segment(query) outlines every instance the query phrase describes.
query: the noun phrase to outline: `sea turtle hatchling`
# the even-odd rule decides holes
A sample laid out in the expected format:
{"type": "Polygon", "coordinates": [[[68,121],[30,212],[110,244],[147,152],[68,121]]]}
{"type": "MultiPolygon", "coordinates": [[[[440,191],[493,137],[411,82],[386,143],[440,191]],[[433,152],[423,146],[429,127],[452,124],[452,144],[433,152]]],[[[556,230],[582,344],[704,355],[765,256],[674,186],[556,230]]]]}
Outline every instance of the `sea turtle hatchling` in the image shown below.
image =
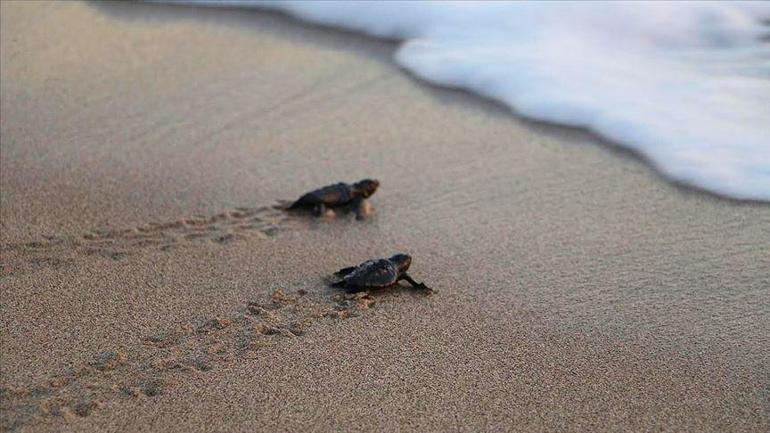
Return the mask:
{"type": "Polygon", "coordinates": [[[355,212],[357,218],[362,220],[370,210],[366,199],[375,193],[379,185],[379,181],[372,179],[365,179],[352,184],[340,183],[326,186],[312,191],[305,194],[287,208],[287,210],[295,210],[302,209],[311,210],[317,216],[323,216],[326,212],[327,208],[334,208],[347,207],[355,212]]]}
{"type": "Polygon", "coordinates": [[[405,280],[411,284],[414,288],[425,290],[432,292],[432,289],[427,286],[423,283],[417,283],[406,273],[410,266],[411,262],[411,257],[406,254],[397,254],[389,258],[385,258],[369,260],[356,266],[344,268],[334,274],[341,278],[331,284],[332,287],[343,288],[349,293],[359,292],[371,288],[385,288],[396,284],[401,280],[405,280]]]}

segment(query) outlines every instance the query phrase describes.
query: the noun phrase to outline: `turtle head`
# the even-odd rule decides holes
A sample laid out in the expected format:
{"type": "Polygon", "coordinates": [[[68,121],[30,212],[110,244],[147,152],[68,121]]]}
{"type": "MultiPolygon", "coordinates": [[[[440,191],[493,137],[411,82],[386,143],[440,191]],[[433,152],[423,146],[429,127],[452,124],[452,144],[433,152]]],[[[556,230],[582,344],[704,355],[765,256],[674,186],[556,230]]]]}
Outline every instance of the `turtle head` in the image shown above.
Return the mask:
{"type": "Polygon", "coordinates": [[[374,179],[364,179],[354,184],[353,187],[354,191],[362,198],[367,198],[374,194],[379,186],[379,181],[374,179]]]}
{"type": "Polygon", "coordinates": [[[396,266],[400,273],[406,272],[409,268],[411,264],[411,257],[406,254],[397,254],[388,259],[396,266]]]}

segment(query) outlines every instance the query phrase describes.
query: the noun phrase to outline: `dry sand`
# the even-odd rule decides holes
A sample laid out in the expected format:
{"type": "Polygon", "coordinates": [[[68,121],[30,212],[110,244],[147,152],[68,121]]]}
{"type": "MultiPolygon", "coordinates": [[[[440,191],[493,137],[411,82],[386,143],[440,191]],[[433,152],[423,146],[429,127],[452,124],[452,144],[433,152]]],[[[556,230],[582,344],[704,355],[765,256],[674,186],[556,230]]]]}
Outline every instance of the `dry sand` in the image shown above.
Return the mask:
{"type": "Polygon", "coordinates": [[[582,132],[519,121],[505,109],[465,93],[428,87],[404,74],[389,60],[395,45],[298,23],[276,14],[138,4],[3,2],[2,6],[1,171],[2,254],[0,316],[1,429],[16,431],[598,431],[769,431],[770,422],[770,207],[716,198],[669,184],[639,160],[582,132]],[[290,219],[268,207],[321,184],[377,176],[384,184],[372,201],[378,212],[370,221],[290,219]],[[413,274],[441,291],[429,297],[405,289],[361,299],[338,299],[322,280],[333,269],[400,251],[414,255],[413,274]]]}

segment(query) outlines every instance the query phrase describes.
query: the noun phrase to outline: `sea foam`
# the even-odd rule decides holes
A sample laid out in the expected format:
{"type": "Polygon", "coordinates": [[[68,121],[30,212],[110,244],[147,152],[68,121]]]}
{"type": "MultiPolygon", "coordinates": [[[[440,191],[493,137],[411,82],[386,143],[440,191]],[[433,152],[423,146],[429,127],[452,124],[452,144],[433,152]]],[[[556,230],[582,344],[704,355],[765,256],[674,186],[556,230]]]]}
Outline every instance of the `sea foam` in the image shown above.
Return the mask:
{"type": "Polygon", "coordinates": [[[767,23],[770,16],[770,3],[660,2],[533,2],[318,2],[206,1],[197,3],[259,7],[280,10],[309,21],[403,41],[395,56],[398,63],[419,77],[436,84],[462,88],[502,102],[518,114],[532,119],[587,128],[618,144],[640,153],[668,178],[723,195],[744,199],[770,201],[770,33],[767,23]]]}

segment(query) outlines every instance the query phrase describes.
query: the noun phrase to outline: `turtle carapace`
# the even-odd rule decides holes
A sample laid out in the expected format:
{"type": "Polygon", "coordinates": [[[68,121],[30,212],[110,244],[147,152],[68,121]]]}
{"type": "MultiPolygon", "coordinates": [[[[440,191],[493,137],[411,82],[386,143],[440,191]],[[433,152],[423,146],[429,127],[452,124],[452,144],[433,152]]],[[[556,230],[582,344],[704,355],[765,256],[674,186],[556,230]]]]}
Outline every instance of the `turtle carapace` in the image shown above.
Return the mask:
{"type": "Polygon", "coordinates": [[[344,268],[334,274],[341,278],[332,284],[333,287],[343,288],[350,293],[362,291],[371,288],[385,288],[396,284],[401,280],[405,280],[417,289],[432,290],[423,283],[417,283],[406,273],[411,264],[411,257],[406,254],[397,254],[389,258],[385,258],[370,260],[353,267],[344,268]]]}
{"type": "Polygon", "coordinates": [[[287,208],[289,210],[305,209],[312,211],[316,216],[323,216],[328,208],[333,208],[348,207],[356,213],[358,219],[364,218],[369,211],[369,207],[365,200],[375,193],[379,185],[379,181],[372,179],[366,179],[352,184],[340,183],[326,186],[312,191],[305,194],[287,208]]]}

